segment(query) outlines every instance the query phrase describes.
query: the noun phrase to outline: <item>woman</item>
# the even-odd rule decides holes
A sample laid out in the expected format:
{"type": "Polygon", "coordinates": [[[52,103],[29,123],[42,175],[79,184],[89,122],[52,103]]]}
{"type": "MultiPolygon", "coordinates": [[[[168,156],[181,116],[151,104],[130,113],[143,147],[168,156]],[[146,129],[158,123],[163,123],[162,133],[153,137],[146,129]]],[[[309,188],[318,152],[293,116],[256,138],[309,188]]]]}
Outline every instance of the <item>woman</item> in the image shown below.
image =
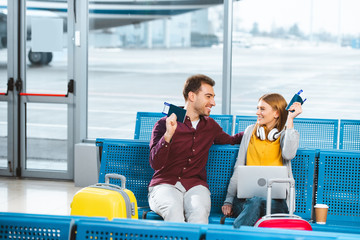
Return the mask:
{"type": "MultiPolygon", "coordinates": [[[[287,104],[284,98],[279,94],[272,93],[264,95],[259,99],[257,109],[257,123],[249,126],[246,129],[240,147],[237,161],[235,164],[235,168],[240,165],[280,166],[286,166],[288,170],[288,177],[293,178],[290,161],[295,157],[299,144],[299,134],[294,128],[293,122],[294,118],[302,112],[301,103],[295,103],[289,108],[289,112],[285,110],[287,104]]],[[[234,227],[238,228],[242,225],[253,226],[259,218],[265,215],[266,199],[258,197],[248,199],[239,199],[236,197],[237,193],[237,171],[234,171],[233,175],[230,181],[226,198],[222,210],[224,215],[236,217],[234,223],[234,227]]],[[[288,209],[287,202],[283,199],[273,199],[271,204],[272,208],[272,213],[287,213],[288,209]]]]}

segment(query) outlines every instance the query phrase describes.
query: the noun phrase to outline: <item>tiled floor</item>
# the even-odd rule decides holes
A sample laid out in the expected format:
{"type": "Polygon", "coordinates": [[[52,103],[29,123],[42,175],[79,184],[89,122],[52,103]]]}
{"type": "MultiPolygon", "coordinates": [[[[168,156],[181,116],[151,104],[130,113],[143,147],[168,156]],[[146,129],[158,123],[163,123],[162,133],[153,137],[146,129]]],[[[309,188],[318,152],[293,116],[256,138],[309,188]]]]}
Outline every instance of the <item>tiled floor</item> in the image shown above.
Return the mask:
{"type": "Polygon", "coordinates": [[[0,212],[12,212],[31,213],[46,214],[69,215],[71,210],[70,205],[73,197],[76,192],[82,188],[78,187],[75,187],[74,182],[55,180],[45,180],[23,179],[0,177],[0,212]]]}

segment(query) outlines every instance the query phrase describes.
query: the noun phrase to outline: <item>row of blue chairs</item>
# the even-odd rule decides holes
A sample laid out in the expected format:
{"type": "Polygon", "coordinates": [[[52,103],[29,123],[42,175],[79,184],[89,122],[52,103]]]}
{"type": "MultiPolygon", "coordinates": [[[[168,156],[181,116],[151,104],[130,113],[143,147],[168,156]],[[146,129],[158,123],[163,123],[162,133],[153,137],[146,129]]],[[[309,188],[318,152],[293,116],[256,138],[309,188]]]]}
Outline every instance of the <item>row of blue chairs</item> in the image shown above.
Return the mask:
{"type": "MultiPolygon", "coordinates": [[[[301,118],[296,118],[294,121],[294,127],[300,132],[300,148],[332,149],[360,150],[360,121],[356,120],[347,120],[325,119],[301,118]]],[[[211,115],[212,118],[222,127],[224,131],[231,135],[245,130],[247,126],[256,123],[256,116],[243,116],[223,115],[211,115]]],[[[152,130],[154,125],[160,118],[164,116],[162,113],[148,112],[137,112],[134,139],[145,140],[150,140],[152,130]]]]}
{"type": "Polygon", "coordinates": [[[233,229],[228,226],[208,224],[210,225],[182,223],[176,223],[144,220],[122,219],[116,219],[109,221],[103,218],[91,217],[64,216],[15,213],[8,213],[0,212],[0,239],[43,240],[150,240],[164,239],[181,240],[236,240],[240,239],[263,240],[275,240],[279,239],[290,240],[302,239],[307,240],[320,239],[348,239],[350,240],[359,239],[360,233],[356,230],[327,228],[326,226],[313,226],[314,231],[289,230],[281,229],[267,228],[242,227],[239,229],[233,229]]]}
{"type": "MultiPolygon", "coordinates": [[[[329,205],[328,220],[333,224],[345,223],[349,225],[360,225],[360,173],[359,169],[360,157],[359,151],[336,150],[298,149],[296,156],[292,161],[292,168],[296,184],[296,214],[308,220],[313,219],[313,207],[316,202],[329,205]]],[[[97,146],[101,148],[102,155],[99,182],[104,182],[106,173],[119,173],[126,176],[127,180],[126,184],[127,188],[133,191],[137,199],[141,211],[148,210],[147,188],[154,171],[149,164],[149,142],[139,140],[97,139],[97,146]]],[[[218,223],[221,216],[221,207],[225,198],[228,184],[231,176],[238,152],[239,146],[223,145],[214,145],[210,148],[207,166],[207,180],[210,188],[212,205],[211,214],[209,221],[213,223],[218,223]]],[[[111,183],[121,185],[117,180],[111,180],[111,183]]],[[[227,223],[232,223],[233,219],[226,219],[227,223]]]]}

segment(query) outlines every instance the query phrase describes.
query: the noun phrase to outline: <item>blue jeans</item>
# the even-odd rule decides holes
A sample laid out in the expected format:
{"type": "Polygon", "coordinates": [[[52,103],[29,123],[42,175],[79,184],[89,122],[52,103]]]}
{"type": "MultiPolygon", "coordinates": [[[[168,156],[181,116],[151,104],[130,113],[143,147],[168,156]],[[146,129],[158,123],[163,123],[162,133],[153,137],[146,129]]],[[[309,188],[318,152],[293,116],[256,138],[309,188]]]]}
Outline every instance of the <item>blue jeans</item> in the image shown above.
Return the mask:
{"type": "MultiPolygon", "coordinates": [[[[242,199],[234,198],[233,207],[233,217],[237,217],[236,218],[233,224],[235,228],[239,228],[241,225],[254,226],[259,219],[266,214],[266,199],[259,197],[255,197],[248,199],[242,199]]],[[[288,208],[285,199],[273,199],[271,206],[271,213],[288,213],[288,208]]]]}

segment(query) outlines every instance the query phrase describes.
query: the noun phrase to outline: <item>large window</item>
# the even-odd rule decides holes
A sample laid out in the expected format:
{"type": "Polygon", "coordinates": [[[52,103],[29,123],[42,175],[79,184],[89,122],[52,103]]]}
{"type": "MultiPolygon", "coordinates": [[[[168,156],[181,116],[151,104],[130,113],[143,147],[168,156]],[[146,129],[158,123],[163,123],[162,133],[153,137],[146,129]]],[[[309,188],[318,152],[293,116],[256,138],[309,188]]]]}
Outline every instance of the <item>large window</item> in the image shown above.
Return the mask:
{"type": "Polygon", "coordinates": [[[360,88],[360,50],[357,44],[360,34],[360,29],[355,23],[360,22],[360,15],[356,13],[360,7],[360,3],[355,0],[245,0],[234,3],[233,57],[232,108],[232,115],[255,115],[258,98],[266,93],[277,92],[281,94],[289,101],[298,90],[303,89],[308,99],[304,105],[302,117],[316,118],[353,119],[358,119],[360,115],[360,98],[358,92],[360,88]]]}
{"type": "MultiPolygon", "coordinates": [[[[154,112],[161,112],[165,101],[178,105],[184,105],[182,90],[184,82],[190,75],[200,73],[208,75],[218,81],[215,90],[217,95],[216,99],[218,104],[212,112],[220,114],[221,110],[221,95],[222,59],[223,5],[219,3],[200,1],[148,1],[146,5],[141,5],[141,1],[127,6],[128,15],[126,20],[121,19],[120,12],[111,16],[114,24],[125,25],[116,27],[106,27],[106,20],[96,15],[96,9],[100,9],[101,5],[90,6],[89,62],[88,138],[106,137],[115,138],[134,138],[134,134],[136,115],[137,111],[154,112]],[[138,8],[148,11],[134,11],[138,8]],[[155,18],[150,21],[143,21],[148,18],[155,18]],[[150,8],[146,7],[151,4],[150,8]]],[[[125,7],[120,5],[114,5],[114,9],[125,7]]]]}
{"type": "MultiPolygon", "coordinates": [[[[355,0],[244,0],[233,2],[232,82],[231,115],[255,115],[258,98],[268,92],[279,92],[289,101],[294,94],[302,88],[307,98],[301,117],[312,118],[356,119],[359,115],[360,103],[357,91],[360,87],[360,52],[359,29],[356,24],[360,20],[356,10],[360,8],[360,3],[355,0]]],[[[221,114],[224,14],[222,2],[196,10],[180,12],[169,9],[167,17],[146,15],[152,20],[145,21],[130,11],[140,6],[144,9],[148,6],[153,10],[165,9],[173,6],[143,5],[139,2],[127,6],[128,16],[125,20],[116,14],[111,15],[113,25],[107,25],[105,19],[96,16],[96,9],[105,9],[98,5],[90,6],[88,124],[88,137],[133,138],[136,116],[138,111],[161,112],[164,100],[181,106],[184,102],[181,92],[185,79],[192,74],[203,73],[215,79],[217,83],[215,87],[217,106],[213,109],[212,114],[221,114]]],[[[172,1],[178,10],[190,2],[182,1],[172,1]]],[[[198,5],[205,1],[192,1],[198,5]]],[[[113,7],[124,9],[124,6],[113,7]]]]}

